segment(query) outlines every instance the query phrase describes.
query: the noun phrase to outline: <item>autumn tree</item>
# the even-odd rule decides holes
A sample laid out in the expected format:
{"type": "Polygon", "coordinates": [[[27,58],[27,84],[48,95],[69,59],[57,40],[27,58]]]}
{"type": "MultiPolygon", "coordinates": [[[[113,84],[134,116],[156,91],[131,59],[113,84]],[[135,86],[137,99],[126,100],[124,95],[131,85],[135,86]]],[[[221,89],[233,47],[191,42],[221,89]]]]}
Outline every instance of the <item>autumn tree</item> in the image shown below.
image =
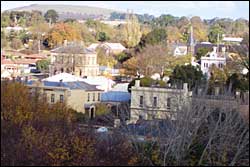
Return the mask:
{"type": "Polygon", "coordinates": [[[133,15],[129,15],[127,18],[127,22],[126,24],[122,26],[122,30],[123,40],[126,45],[126,47],[130,48],[136,46],[139,42],[142,34],[141,33],[140,24],[138,22],[137,18],[133,15]]]}
{"type": "Polygon", "coordinates": [[[107,66],[112,68],[117,62],[117,60],[112,56],[114,55],[109,55],[107,54],[105,49],[103,48],[98,48],[97,51],[97,63],[100,65],[107,66]]]}
{"type": "Polygon", "coordinates": [[[68,24],[64,23],[61,22],[61,23],[54,24],[56,25],[49,31],[48,36],[49,45],[52,46],[56,46],[62,44],[63,44],[64,40],[72,41],[76,41],[81,39],[81,35],[80,35],[78,30],[74,27],[68,24]]]}

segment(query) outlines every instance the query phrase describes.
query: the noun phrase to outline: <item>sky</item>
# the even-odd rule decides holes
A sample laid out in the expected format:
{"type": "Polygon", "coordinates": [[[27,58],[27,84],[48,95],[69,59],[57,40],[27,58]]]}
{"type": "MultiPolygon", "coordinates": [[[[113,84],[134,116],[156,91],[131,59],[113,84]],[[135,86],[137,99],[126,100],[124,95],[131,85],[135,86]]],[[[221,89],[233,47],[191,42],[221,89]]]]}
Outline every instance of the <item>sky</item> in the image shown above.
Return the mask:
{"type": "Polygon", "coordinates": [[[199,16],[203,19],[211,19],[216,17],[223,18],[229,18],[233,19],[242,18],[249,20],[249,1],[1,1],[1,11],[2,11],[14,8],[19,7],[27,6],[31,4],[58,4],[90,6],[106,8],[110,9],[114,9],[126,12],[128,9],[133,10],[134,13],[142,14],[147,13],[153,15],[158,16],[162,14],[169,14],[180,17],[181,16],[199,16]]]}

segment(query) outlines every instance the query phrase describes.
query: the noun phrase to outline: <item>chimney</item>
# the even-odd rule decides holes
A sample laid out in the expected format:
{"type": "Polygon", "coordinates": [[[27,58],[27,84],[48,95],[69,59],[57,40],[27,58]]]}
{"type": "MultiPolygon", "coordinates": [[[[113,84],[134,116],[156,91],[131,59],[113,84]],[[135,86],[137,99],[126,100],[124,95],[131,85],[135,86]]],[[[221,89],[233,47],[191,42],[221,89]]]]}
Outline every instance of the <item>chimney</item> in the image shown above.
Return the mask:
{"type": "Polygon", "coordinates": [[[201,95],[202,93],[202,89],[200,87],[198,90],[198,95],[201,95]]]}
{"type": "Polygon", "coordinates": [[[213,52],[216,53],[217,47],[215,45],[213,48],[213,52]]]}
{"type": "Polygon", "coordinates": [[[186,92],[188,92],[188,83],[184,83],[183,86],[183,90],[186,92]]]}
{"type": "Polygon", "coordinates": [[[140,87],[140,80],[135,80],[135,87],[140,87]]]}
{"type": "Polygon", "coordinates": [[[67,40],[64,40],[64,46],[67,46],[67,40]]]}
{"type": "Polygon", "coordinates": [[[219,87],[215,87],[215,96],[218,96],[219,94],[219,89],[220,91],[219,87]]]}
{"type": "Polygon", "coordinates": [[[120,119],[115,119],[114,122],[114,126],[115,128],[120,126],[120,119]]]}
{"type": "Polygon", "coordinates": [[[224,55],[226,51],[226,47],[222,47],[222,52],[224,55]]]}
{"type": "Polygon", "coordinates": [[[62,86],[63,79],[61,79],[59,85],[60,86],[62,86]]]}

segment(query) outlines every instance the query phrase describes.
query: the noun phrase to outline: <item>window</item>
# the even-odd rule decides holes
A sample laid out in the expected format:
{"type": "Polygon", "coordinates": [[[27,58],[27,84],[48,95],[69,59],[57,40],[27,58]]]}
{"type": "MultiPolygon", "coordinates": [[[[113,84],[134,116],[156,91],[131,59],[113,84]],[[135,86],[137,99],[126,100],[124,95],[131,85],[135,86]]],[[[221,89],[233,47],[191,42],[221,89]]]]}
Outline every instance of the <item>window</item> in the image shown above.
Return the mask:
{"type": "Polygon", "coordinates": [[[153,100],[153,107],[157,107],[157,97],[154,97],[153,100]]]}
{"type": "Polygon", "coordinates": [[[64,95],[60,95],[60,102],[62,103],[64,100],[64,95]]]}
{"type": "Polygon", "coordinates": [[[100,93],[98,93],[98,101],[100,101],[100,93]]]}
{"type": "Polygon", "coordinates": [[[93,101],[95,101],[95,93],[93,93],[93,101]]]}
{"type": "Polygon", "coordinates": [[[55,94],[51,94],[51,103],[54,103],[55,101],[55,94]]]}
{"type": "Polygon", "coordinates": [[[88,98],[87,100],[89,103],[90,99],[90,93],[88,93],[88,98]]]}
{"type": "Polygon", "coordinates": [[[171,107],[171,98],[167,98],[167,109],[170,109],[171,107]]]}
{"type": "Polygon", "coordinates": [[[143,107],[143,96],[140,96],[140,107],[143,107]]]}
{"type": "Polygon", "coordinates": [[[206,67],[206,63],[204,63],[204,67],[206,67]]]}

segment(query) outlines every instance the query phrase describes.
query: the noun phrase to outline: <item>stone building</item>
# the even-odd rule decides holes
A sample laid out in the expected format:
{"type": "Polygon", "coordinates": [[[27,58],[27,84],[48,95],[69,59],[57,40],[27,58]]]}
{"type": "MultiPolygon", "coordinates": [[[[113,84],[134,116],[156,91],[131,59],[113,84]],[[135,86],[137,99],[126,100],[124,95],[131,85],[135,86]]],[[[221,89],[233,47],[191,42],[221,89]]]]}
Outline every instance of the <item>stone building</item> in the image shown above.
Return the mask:
{"type": "Polygon", "coordinates": [[[182,89],[169,88],[165,87],[152,87],[154,86],[146,87],[141,87],[140,84],[140,80],[136,80],[135,87],[134,85],[131,89],[131,97],[130,114],[131,112],[130,119],[131,123],[135,123],[140,118],[147,120],[156,119],[164,119],[169,118],[174,120],[176,116],[176,112],[181,109],[181,108],[190,106],[190,100],[191,102],[190,93],[192,93],[188,91],[187,83],[184,83],[182,89]]]}
{"type": "Polygon", "coordinates": [[[54,75],[58,73],[63,72],[71,73],[75,75],[80,77],[87,76],[97,76],[99,73],[99,66],[97,63],[97,55],[95,51],[86,48],[78,44],[68,44],[65,40],[64,46],[59,47],[55,49],[51,50],[51,58],[50,75],[54,75]]]}
{"type": "Polygon", "coordinates": [[[61,80],[60,82],[50,81],[30,81],[26,84],[30,90],[31,95],[37,91],[49,102],[47,103],[53,104],[59,102],[65,103],[67,105],[71,108],[78,112],[84,113],[88,114],[90,118],[96,117],[95,116],[95,104],[100,102],[102,90],[98,89],[94,85],[90,85],[82,81],[75,81],[69,82],[67,81],[65,82],[61,80]]]}

